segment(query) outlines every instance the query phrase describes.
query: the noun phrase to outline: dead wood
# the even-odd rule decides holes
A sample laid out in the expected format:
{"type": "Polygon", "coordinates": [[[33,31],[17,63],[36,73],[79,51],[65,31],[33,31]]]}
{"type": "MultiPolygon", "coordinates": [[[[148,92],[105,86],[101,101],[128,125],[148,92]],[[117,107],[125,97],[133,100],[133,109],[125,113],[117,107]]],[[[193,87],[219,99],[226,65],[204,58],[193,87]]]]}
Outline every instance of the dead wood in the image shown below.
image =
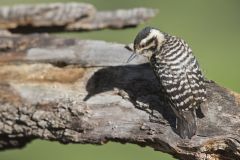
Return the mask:
{"type": "Polygon", "coordinates": [[[121,44],[116,44],[99,41],[85,41],[70,39],[62,39],[38,34],[23,36],[5,34],[0,36],[0,149],[18,148],[24,146],[32,140],[37,138],[58,141],[62,143],[77,143],[102,144],[112,141],[123,143],[132,143],[144,146],[150,146],[156,150],[166,152],[180,159],[188,160],[199,159],[209,159],[233,160],[240,159],[240,95],[217,85],[213,83],[207,84],[207,102],[202,105],[205,114],[204,118],[198,119],[198,128],[197,135],[190,140],[183,140],[174,132],[175,118],[168,106],[163,102],[159,92],[159,87],[150,66],[146,62],[144,58],[139,57],[129,65],[125,63],[131,53],[121,44]]]}
{"type": "Polygon", "coordinates": [[[85,3],[80,3],[72,2],[70,3],[59,3],[39,4],[35,5],[31,4],[26,5],[4,6],[0,7],[0,29],[9,29],[13,32],[23,33],[40,32],[54,32],[66,30],[92,30],[108,28],[119,28],[132,27],[137,25],[155,16],[158,10],[143,8],[125,9],[121,9],[113,11],[98,11],[93,5],[85,3]]]}

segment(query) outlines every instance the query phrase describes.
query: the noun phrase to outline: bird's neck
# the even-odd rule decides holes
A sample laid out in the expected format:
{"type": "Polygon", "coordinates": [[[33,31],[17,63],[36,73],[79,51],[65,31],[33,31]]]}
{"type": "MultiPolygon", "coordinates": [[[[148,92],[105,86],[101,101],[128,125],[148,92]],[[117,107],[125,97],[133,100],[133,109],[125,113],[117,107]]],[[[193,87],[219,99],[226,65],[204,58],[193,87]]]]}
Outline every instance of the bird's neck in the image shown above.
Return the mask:
{"type": "Polygon", "coordinates": [[[163,45],[166,40],[165,34],[159,31],[156,35],[157,44],[156,51],[160,51],[161,46],[163,45]]]}

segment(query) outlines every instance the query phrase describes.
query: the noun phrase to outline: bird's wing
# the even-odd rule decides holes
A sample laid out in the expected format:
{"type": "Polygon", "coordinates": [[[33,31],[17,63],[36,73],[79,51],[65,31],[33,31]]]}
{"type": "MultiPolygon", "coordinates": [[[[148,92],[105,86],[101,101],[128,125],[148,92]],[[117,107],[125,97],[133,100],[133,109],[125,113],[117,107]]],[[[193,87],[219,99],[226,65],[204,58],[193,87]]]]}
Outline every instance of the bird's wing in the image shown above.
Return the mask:
{"type": "Polygon", "coordinates": [[[206,100],[206,92],[205,81],[202,73],[199,67],[198,63],[195,58],[193,63],[192,61],[192,65],[189,66],[186,70],[186,74],[188,81],[189,84],[192,91],[192,93],[197,104],[198,105],[202,102],[206,100]]]}
{"type": "Polygon", "coordinates": [[[191,85],[189,82],[189,80],[188,75],[185,70],[181,70],[183,71],[177,73],[168,68],[167,69],[163,69],[165,70],[160,72],[163,74],[159,75],[161,85],[163,86],[169,100],[177,111],[188,110],[194,107],[195,107],[196,104],[193,93],[192,92],[191,85]]]}
{"type": "Polygon", "coordinates": [[[166,71],[161,71],[162,75],[159,75],[161,84],[164,88],[166,94],[173,110],[176,115],[177,120],[176,124],[176,128],[182,138],[187,138],[185,137],[191,138],[196,132],[197,127],[196,124],[196,116],[194,108],[195,108],[196,104],[188,78],[188,76],[185,71],[186,70],[180,70],[182,71],[175,73],[168,68],[164,70],[166,71]]]}

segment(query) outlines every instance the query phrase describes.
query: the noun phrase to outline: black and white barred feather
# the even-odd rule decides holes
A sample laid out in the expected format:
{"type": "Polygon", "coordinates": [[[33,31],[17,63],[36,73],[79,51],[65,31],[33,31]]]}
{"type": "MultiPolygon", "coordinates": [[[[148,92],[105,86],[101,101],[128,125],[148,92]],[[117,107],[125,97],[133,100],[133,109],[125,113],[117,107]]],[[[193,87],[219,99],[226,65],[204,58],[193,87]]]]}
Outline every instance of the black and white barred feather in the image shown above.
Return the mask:
{"type": "Polygon", "coordinates": [[[200,103],[206,99],[206,91],[204,79],[203,75],[200,69],[197,61],[187,43],[181,39],[176,37],[165,34],[165,43],[161,46],[160,51],[155,53],[151,58],[151,63],[157,76],[165,91],[168,95],[170,99],[174,104],[177,110],[181,111],[185,111],[198,107],[200,103]]]}
{"type": "Polygon", "coordinates": [[[151,27],[147,27],[139,33],[135,39],[134,44],[134,49],[136,53],[141,54],[149,58],[151,64],[164,93],[170,104],[177,118],[177,129],[179,133],[182,138],[191,138],[196,132],[196,114],[195,110],[199,107],[202,102],[206,100],[206,90],[204,78],[202,73],[199,67],[199,65],[190,48],[186,42],[178,37],[169,35],[151,27]]]}

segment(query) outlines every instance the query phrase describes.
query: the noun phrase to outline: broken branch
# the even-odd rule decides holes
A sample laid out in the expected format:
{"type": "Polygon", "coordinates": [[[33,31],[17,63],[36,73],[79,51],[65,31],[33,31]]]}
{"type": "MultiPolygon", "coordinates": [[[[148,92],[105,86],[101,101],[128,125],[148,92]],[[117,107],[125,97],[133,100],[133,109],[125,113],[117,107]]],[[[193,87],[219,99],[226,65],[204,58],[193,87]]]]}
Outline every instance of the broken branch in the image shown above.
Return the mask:
{"type": "Polygon", "coordinates": [[[130,64],[125,63],[132,52],[124,49],[124,45],[108,43],[100,41],[87,41],[55,38],[48,35],[39,35],[35,34],[26,36],[10,35],[0,36],[1,45],[0,52],[0,149],[16,148],[22,147],[32,140],[38,138],[58,141],[64,143],[78,143],[103,144],[109,141],[114,141],[124,143],[132,143],[144,146],[149,146],[157,150],[169,153],[180,159],[240,159],[240,95],[217,85],[213,83],[207,83],[207,102],[202,105],[205,117],[198,120],[198,127],[197,134],[190,140],[182,140],[174,131],[175,118],[170,109],[161,99],[159,95],[159,87],[151,68],[142,57],[138,57],[130,64]]]}

